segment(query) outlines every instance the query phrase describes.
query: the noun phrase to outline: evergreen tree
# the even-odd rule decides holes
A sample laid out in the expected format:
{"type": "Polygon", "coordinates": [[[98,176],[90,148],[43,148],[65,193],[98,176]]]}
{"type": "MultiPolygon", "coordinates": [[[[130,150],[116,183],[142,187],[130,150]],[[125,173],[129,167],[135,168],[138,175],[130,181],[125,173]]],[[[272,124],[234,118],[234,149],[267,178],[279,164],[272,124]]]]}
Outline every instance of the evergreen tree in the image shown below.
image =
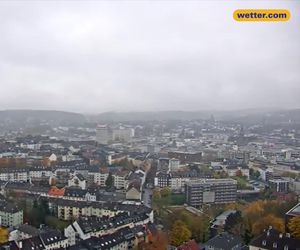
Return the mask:
{"type": "Polygon", "coordinates": [[[114,185],[114,180],[112,175],[111,172],[110,172],[105,182],[106,187],[107,189],[111,189],[114,185]]]}

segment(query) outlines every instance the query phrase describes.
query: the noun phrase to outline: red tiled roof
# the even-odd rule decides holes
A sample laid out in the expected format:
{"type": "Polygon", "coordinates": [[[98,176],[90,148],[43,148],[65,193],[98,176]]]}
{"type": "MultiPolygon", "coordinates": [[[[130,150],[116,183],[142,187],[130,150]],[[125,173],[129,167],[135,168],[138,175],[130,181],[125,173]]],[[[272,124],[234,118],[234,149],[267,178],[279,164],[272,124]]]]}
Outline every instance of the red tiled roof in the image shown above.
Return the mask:
{"type": "Polygon", "coordinates": [[[198,244],[197,244],[195,240],[189,240],[189,241],[181,245],[176,249],[180,250],[201,250],[198,244]]]}
{"type": "Polygon", "coordinates": [[[54,196],[63,196],[65,192],[65,189],[63,188],[60,189],[56,187],[51,187],[48,192],[49,195],[54,196]]]}

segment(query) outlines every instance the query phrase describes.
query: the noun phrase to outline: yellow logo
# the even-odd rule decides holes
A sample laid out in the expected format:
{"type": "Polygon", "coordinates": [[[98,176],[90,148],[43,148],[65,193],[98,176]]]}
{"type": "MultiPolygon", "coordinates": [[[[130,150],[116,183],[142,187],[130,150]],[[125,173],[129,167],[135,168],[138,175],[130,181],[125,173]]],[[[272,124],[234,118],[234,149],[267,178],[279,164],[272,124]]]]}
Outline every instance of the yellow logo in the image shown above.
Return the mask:
{"type": "Polygon", "coordinates": [[[289,20],[291,15],[289,11],[290,10],[280,9],[237,9],[239,10],[235,10],[233,14],[233,18],[237,21],[242,22],[280,22],[287,21],[289,20]]]}

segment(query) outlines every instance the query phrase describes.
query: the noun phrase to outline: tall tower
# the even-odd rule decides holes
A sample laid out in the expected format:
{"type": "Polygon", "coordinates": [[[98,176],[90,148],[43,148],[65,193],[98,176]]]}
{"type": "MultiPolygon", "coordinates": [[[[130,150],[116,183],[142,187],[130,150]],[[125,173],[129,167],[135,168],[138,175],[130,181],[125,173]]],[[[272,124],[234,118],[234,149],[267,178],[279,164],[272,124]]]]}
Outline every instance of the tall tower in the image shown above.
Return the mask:
{"type": "Polygon", "coordinates": [[[97,126],[96,137],[96,141],[100,144],[108,144],[111,140],[112,142],[112,132],[109,126],[107,125],[99,125],[97,126]]]}

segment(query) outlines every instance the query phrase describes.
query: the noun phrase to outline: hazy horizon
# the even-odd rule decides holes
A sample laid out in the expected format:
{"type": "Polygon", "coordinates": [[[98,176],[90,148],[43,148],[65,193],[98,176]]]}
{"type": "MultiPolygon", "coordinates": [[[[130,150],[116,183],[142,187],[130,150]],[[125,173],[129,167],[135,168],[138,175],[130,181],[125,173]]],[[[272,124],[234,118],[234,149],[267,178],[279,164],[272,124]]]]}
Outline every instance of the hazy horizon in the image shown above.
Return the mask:
{"type": "Polygon", "coordinates": [[[85,115],[94,115],[110,113],[122,114],[131,113],[151,113],[178,112],[195,113],[199,112],[215,114],[213,113],[234,113],[243,112],[247,113],[249,112],[251,113],[270,112],[291,111],[300,110],[300,107],[290,108],[282,108],[270,107],[266,108],[262,107],[263,108],[258,108],[236,109],[229,109],[225,110],[225,109],[221,110],[211,109],[212,110],[207,109],[191,110],[143,110],[137,111],[133,110],[125,111],[118,111],[114,110],[99,112],[83,112],[71,111],[59,109],[6,109],[0,110],[0,112],[15,111],[25,111],[23,112],[30,111],[39,111],[60,112],[75,113],[85,115]]]}
{"type": "Polygon", "coordinates": [[[300,75],[300,2],[290,1],[234,1],[230,2],[214,1],[162,1],[158,2],[116,1],[112,2],[104,1],[65,1],[61,2],[39,1],[16,2],[12,1],[0,1],[0,75],[1,89],[0,110],[13,109],[54,110],[90,114],[109,112],[203,111],[231,111],[247,109],[300,109],[300,75]],[[254,23],[237,22],[233,20],[232,13],[239,8],[264,8],[289,9],[292,17],[288,22],[254,23]]]}

